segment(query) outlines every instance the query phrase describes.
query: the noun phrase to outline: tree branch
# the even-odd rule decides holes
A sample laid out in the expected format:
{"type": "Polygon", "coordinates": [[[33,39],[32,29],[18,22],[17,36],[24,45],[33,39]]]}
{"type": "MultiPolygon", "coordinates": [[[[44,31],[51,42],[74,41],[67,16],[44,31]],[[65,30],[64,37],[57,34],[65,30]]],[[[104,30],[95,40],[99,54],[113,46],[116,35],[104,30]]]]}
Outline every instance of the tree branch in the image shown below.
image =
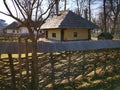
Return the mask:
{"type": "Polygon", "coordinates": [[[6,0],[3,0],[3,2],[7,10],[10,14],[12,17],[13,15],[6,2],[6,0]]]}
{"type": "Polygon", "coordinates": [[[53,9],[53,7],[55,4],[54,0],[51,4],[50,3],[46,11],[39,16],[38,19],[39,20],[41,20],[39,19],[43,17],[42,16],[46,14],[52,7],[53,9]]]}
{"type": "MultiPolygon", "coordinates": [[[[22,7],[21,7],[21,3],[19,2],[19,0],[14,0],[17,7],[17,6],[25,21],[26,20],[26,18],[22,10],[21,10],[22,7]],[[21,7],[21,8],[20,8],[21,7]]],[[[25,11],[24,9],[23,10],[25,11]]]]}
{"type": "Polygon", "coordinates": [[[18,18],[18,14],[17,9],[15,5],[14,0],[12,0],[13,5],[15,9],[16,15],[18,18]]]}

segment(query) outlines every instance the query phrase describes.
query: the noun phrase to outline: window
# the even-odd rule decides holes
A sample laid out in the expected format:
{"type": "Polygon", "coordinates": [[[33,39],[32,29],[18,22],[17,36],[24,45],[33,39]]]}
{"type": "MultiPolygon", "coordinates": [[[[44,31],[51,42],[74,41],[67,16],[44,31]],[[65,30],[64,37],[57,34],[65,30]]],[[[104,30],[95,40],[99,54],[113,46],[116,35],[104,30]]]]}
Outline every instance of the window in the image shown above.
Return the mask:
{"type": "Polygon", "coordinates": [[[54,37],[56,37],[56,33],[52,33],[52,37],[56,38],[54,37]]]}
{"type": "Polygon", "coordinates": [[[73,35],[73,37],[77,37],[77,32],[74,32],[73,35]]]}
{"type": "Polygon", "coordinates": [[[13,33],[15,33],[15,30],[13,30],[13,33]]]}

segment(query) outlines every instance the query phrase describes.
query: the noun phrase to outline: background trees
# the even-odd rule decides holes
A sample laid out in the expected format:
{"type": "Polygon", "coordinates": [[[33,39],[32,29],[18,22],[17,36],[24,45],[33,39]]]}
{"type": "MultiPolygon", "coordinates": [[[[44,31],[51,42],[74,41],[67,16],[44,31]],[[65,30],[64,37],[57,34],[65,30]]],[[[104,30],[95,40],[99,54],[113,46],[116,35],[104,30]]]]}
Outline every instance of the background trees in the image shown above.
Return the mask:
{"type": "MultiPolygon", "coordinates": [[[[110,5],[111,9],[111,11],[109,15],[109,17],[112,23],[112,32],[113,34],[117,32],[118,32],[118,29],[120,29],[118,25],[119,24],[120,26],[120,21],[119,23],[120,17],[120,0],[109,0],[110,5]]],[[[119,32],[120,32],[120,31],[119,31],[119,32]]]]}
{"type": "Polygon", "coordinates": [[[103,5],[104,19],[104,30],[113,34],[117,31],[115,30],[117,25],[118,19],[120,15],[120,4],[119,0],[103,0],[103,5]],[[111,23],[111,27],[109,26],[111,23]]]}

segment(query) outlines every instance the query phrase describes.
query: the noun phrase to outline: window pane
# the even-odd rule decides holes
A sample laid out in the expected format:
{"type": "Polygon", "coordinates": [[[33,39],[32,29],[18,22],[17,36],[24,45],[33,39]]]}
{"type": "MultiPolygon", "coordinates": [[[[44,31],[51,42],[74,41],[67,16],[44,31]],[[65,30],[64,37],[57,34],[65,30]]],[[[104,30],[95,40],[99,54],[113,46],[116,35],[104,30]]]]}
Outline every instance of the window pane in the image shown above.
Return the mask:
{"type": "Polygon", "coordinates": [[[56,37],[56,33],[52,33],[52,37],[56,37]]]}
{"type": "Polygon", "coordinates": [[[75,37],[77,37],[77,32],[74,32],[73,35],[75,37]]]}

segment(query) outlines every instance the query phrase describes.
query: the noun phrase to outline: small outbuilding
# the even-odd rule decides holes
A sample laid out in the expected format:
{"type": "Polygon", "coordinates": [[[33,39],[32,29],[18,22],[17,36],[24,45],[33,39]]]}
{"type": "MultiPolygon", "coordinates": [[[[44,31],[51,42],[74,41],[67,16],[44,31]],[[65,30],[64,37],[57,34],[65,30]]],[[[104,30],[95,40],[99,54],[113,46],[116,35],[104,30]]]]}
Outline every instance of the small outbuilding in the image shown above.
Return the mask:
{"type": "Polygon", "coordinates": [[[5,34],[28,34],[28,29],[23,25],[19,23],[14,21],[15,22],[13,22],[7,26],[7,27],[3,29],[5,34]]]}
{"type": "Polygon", "coordinates": [[[46,38],[51,40],[64,41],[84,40],[90,40],[91,36],[90,30],[95,29],[93,28],[98,28],[98,26],[84,18],[83,18],[80,16],[71,11],[63,11],[65,12],[61,12],[59,15],[53,16],[54,17],[50,19],[43,24],[41,28],[42,29],[46,31],[46,38]]]}
{"type": "Polygon", "coordinates": [[[15,34],[19,33],[17,29],[18,25],[18,23],[16,22],[12,22],[12,23],[8,25],[8,26],[3,29],[3,32],[6,34],[15,34]]]}

